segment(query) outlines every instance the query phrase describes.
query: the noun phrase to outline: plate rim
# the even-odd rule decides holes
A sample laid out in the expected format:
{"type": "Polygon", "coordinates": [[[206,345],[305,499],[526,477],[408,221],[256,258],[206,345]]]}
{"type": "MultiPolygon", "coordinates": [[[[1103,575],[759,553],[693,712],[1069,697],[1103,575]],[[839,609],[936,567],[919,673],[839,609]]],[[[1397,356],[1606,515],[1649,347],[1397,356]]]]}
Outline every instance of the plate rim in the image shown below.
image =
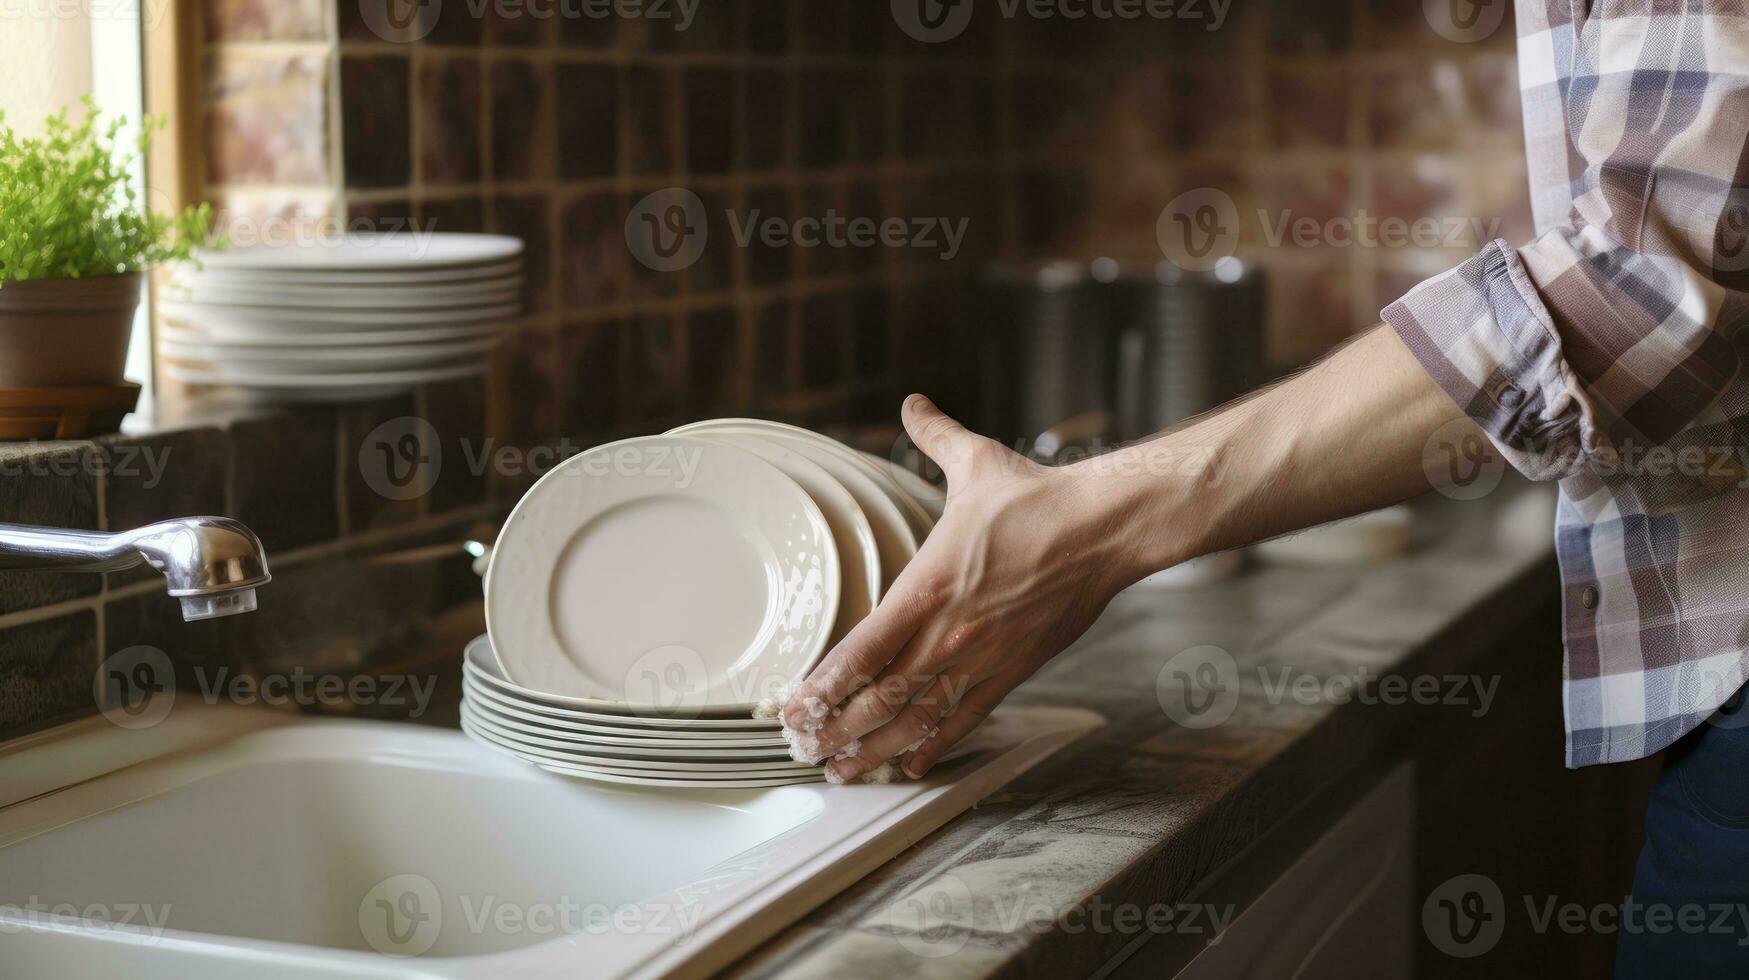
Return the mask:
{"type": "MultiPolygon", "coordinates": [[[[799,666],[789,680],[798,681],[806,676],[826,653],[826,641],[836,616],[836,605],[841,588],[836,544],[822,512],[810,496],[784,472],[749,451],[733,446],[666,433],[621,438],[580,452],[553,467],[523,494],[499,528],[495,549],[501,548],[510,530],[518,526],[518,520],[542,492],[553,493],[569,470],[584,466],[592,456],[618,448],[668,441],[688,442],[735,457],[776,481],[777,486],[794,490],[792,503],[800,505],[803,520],[809,525],[820,544],[824,581],[822,590],[834,607],[831,619],[824,617],[806,638],[806,652],[797,658],[799,666]]],[[[489,564],[484,582],[487,634],[493,635],[492,623],[495,617],[502,623],[502,613],[494,616],[494,584],[505,565],[496,558],[489,564]]],[[[707,702],[696,709],[749,714],[757,707],[757,702],[729,702],[713,703],[707,702]]],[[[626,713],[656,709],[658,705],[604,700],[602,705],[624,705],[626,713]]],[[[494,656],[505,678],[514,680],[512,671],[493,642],[494,656]]],[[[769,653],[770,642],[765,650],[748,661],[750,666],[769,653]]]]}

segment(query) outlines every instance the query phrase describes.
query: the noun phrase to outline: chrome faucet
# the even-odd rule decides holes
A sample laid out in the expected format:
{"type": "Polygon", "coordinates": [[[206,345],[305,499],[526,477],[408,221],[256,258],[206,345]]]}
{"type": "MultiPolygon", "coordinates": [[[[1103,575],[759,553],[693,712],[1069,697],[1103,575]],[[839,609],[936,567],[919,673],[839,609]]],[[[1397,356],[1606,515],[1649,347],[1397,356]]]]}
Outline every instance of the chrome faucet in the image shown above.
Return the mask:
{"type": "Polygon", "coordinates": [[[166,576],[169,596],[180,599],[184,620],[193,621],[249,612],[256,608],[255,588],[271,581],[262,545],[253,531],[235,519],[203,516],[168,520],[125,531],[110,533],[0,524],[0,569],[29,569],[96,572],[121,570],[144,563],[166,576]]]}

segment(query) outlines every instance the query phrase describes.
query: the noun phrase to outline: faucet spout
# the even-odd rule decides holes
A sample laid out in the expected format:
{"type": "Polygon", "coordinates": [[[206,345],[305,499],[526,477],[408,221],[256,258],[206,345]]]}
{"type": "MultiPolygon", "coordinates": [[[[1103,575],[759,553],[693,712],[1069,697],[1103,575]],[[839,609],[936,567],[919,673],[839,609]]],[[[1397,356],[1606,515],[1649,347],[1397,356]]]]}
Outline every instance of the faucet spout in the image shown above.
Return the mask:
{"type": "Polygon", "coordinates": [[[0,569],[34,569],[101,572],[119,570],[145,563],[165,576],[168,594],[180,600],[185,620],[208,619],[256,609],[255,588],[271,581],[263,548],[257,536],[243,523],[224,517],[188,517],[159,522],[131,530],[110,533],[0,524],[0,569]]]}

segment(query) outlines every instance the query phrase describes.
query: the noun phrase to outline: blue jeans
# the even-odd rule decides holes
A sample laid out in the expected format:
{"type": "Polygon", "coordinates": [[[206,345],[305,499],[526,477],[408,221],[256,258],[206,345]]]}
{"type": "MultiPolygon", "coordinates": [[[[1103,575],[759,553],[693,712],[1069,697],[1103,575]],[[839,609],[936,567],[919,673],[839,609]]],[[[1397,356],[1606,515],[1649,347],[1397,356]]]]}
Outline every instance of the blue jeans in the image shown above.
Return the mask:
{"type": "Polygon", "coordinates": [[[1749,712],[1741,690],[1719,714],[1672,747],[1646,811],[1646,841],[1636,866],[1631,905],[1642,910],[1637,920],[1625,915],[1617,940],[1616,971],[1617,979],[1749,977],[1749,830],[1749,712]]]}

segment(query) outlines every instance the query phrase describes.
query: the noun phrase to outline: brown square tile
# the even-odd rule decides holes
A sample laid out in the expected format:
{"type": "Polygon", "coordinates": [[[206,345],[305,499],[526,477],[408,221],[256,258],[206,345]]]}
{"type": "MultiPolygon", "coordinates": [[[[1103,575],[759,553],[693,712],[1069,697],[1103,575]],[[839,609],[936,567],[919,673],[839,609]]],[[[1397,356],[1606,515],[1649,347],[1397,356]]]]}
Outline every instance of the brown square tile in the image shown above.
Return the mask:
{"type": "Polygon", "coordinates": [[[627,213],[621,205],[621,198],[611,190],[582,195],[566,204],[560,222],[563,232],[561,289],[565,308],[575,310],[615,303],[625,295],[628,267],[632,261],[625,239],[624,225],[627,213]]]}
{"type": "Polygon", "coordinates": [[[652,51],[712,52],[732,50],[734,46],[734,5],[719,3],[698,3],[688,21],[679,3],[646,6],[646,15],[641,18],[645,32],[645,44],[652,51]]]}
{"type": "Polygon", "coordinates": [[[553,35],[552,27],[553,19],[530,16],[528,8],[505,3],[493,3],[488,6],[484,26],[485,44],[495,47],[520,47],[535,48],[544,47],[551,43],[553,35]]]}
{"type": "Polygon", "coordinates": [[[11,739],[96,713],[94,677],[98,661],[95,615],[87,610],[40,622],[0,630],[0,741],[11,739]]]}
{"type": "Polygon", "coordinates": [[[772,0],[772,2],[734,5],[734,10],[743,22],[739,30],[739,37],[749,52],[759,55],[779,55],[788,49],[790,42],[790,17],[795,5],[787,0],[772,0]]]}
{"type": "Polygon", "coordinates": [[[1447,146],[1456,143],[1462,136],[1464,81],[1459,65],[1452,60],[1416,58],[1412,61],[1377,64],[1369,70],[1364,88],[1370,102],[1367,111],[1368,138],[1374,147],[1414,146],[1447,146]]]}
{"type": "Polygon", "coordinates": [[[620,389],[624,368],[624,338],[627,328],[623,322],[616,320],[567,324],[561,330],[561,367],[564,372],[561,415],[566,433],[588,436],[604,431],[620,419],[624,412],[620,389]]]}
{"type": "Polygon", "coordinates": [[[1349,87],[1347,70],[1337,65],[1314,69],[1275,69],[1270,72],[1269,81],[1270,114],[1269,123],[1272,144],[1278,146],[1345,146],[1348,142],[1349,87]]]}
{"type": "Polygon", "coordinates": [[[687,318],[689,379],[688,388],[691,410],[697,414],[727,413],[744,403],[743,382],[746,376],[741,348],[739,323],[733,308],[725,306],[690,313],[687,318]]]}
{"type": "Polygon", "coordinates": [[[210,184],[322,184],[328,182],[327,77],[326,61],[321,55],[221,48],[209,56],[207,70],[206,163],[210,184]]]}
{"type": "Polygon", "coordinates": [[[558,173],[564,179],[580,179],[613,175],[616,171],[618,159],[619,74],[612,66],[561,62],[556,75],[558,159],[558,173]]]}
{"type": "Polygon", "coordinates": [[[734,102],[734,78],[727,69],[713,68],[688,69],[684,77],[686,159],[688,172],[695,174],[716,174],[728,171],[733,164],[734,102]]]}
{"type": "Polygon", "coordinates": [[[487,492],[487,473],[484,464],[488,451],[486,420],[487,397],[485,377],[474,377],[425,386],[419,393],[420,410],[414,414],[425,419],[436,434],[438,471],[427,498],[427,512],[437,514],[483,501],[487,492]]]}
{"type": "Polygon", "coordinates": [[[610,11],[604,11],[593,5],[578,4],[570,8],[570,14],[553,18],[557,26],[560,44],[565,47],[585,49],[607,49],[615,47],[621,40],[624,20],[610,11]]]}
{"type": "Polygon", "coordinates": [[[865,381],[883,376],[889,366],[890,350],[890,298],[886,290],[878,286],[868,286],[857,289],[850,295],[852,377],[856,380],[865,381]]]}
{"type": "Polygon", "coordinates": [[[562,430],[556,337],[551,331],[535,328],[524,328],[512,334],[501,347],[500,354],[503,370],[497,390],[501,399],[501,417],[504,421],[504,435],[512,446],[526,447],[541,444],[556,437],[562,430]]]}
{"type": "Polygon", "coordinates": [[[735,255],[740,251],[735,241],[735,229],[728,219],[727,213],[733,199],[728,192],[704,188],[697,193],[706,211],[708,232],[706,245],[697,262],[687,269],[688,288],[695,293],[705,293],[729,289],[733,284],[735,255]]]}
{"type": "Polygon", "coordinates": [[[847,379],[851,309],[848,295],[840,292],[809,296],[803,303],[800,329],[801,379],[804,387],[827,387],[847,379]]]}
{"type": "Polygon", "coordinates": [[[777,298],[762,303],[754,309],[753,395],[757,399],[779,396],[794,390],[796,372],[795,343],[791,327],[793,304],[788,298],[777,298]]]}
{"type": "MultiPolygon", "coordinates": [[[[103,463],[91,444],[83,442],[0,443],[0,512],[7,522],[67,529],[98,530],[103,527],[97,487],[103,463]]],[[[0,615],[96,594],[101,588],[102,575],[26,570],[0,572],[0,615]]]]}
{"type": "Polygon", "coordinates": [[[684,354],[684,339],[677,318],[667,314],[647,314],[631,318],[625,338],[629,351],[624,383],[627,408],[637,417],[657,417],[673,415],[684,410],[687,378],[684,354]]]}
{"type": "Polygon", "coordinates": [[[419,205],[419,226],[422,230],[449,233],[468,233],[485,231],[484,200],[474,195],[429,197],[419,205]]]}
{"type": "Polygon", "coordinates": [[[677,121],[680,117],[679,79],[676,70],[667,67],[635,65],[627,69],[624,80],[627,103],[625,117],[628,167],[630,172],[640,174],[670,174],[679,171],[678,134],[677,121]]]}
{"type": "Polygon", "coordinates": [[[1268,16],[1268,42],[1270,52],[1275,55],[1314,55],[1339,53],[1350,46],[1352,27],[1349,4],[1345,2],[1270,4],[1266,9],[1268,16]]]}
{"type": "Polygon", "coordinates": [[[529,181],[551,176],[554,161],[552,75],[546,66],[529,59],[499,59],[489,62],[491,101],[489,111],[491,175],[497,181],[529,181]]]}
{"type": "Polygon", "coordinates": [[[419,422],[413,393],[348,407],[340,412],[340,450],[348,535],[357,535],[417,520],[426,513],[426,497],[445,463],[427,443],[430,430],[419,422]]]}
{"type": "MultiPolygon", "coordinates": [[[[664,270],[654,269],[633,258],[623,266],[628,272],[625,296],[629,299],[641,300],[675,296],[680,292],[687,272],[683,270],[664,270]]],[[[729,247],[730,241],[713,220],[707,236],[706,254],[729,247]]],[[[621,198],[621,220],[632,213],[637,204],[647,193],[642,191],[635,191],[621,198]]],[[[624,237],[622,224],[619,245],[629,253],[629,248],[624,237]]]]}
{"type": "Polygon", "coordinates": [[[545,311],[551,307],[551,266],[552,262],[551,203],[547,196],[539,194],[496,196],[488,202],[487,228],[490,232],[518,237],[524,242],[523,269],[525,280],[525,308],[531,312],[545,311]]]}
{"type": "Polygon", "coordinates": [[[762,235],[757,232],[757,224],[773,218],[784,223],[784,227],[792,227],[793,213],[788,190],[777,186],[765,186],[752,189],[745,194],[740,212],[740,220],[753,226],[754,232],[745,248],[745,268],[748,281],[754,285],[764,286],[783,282],[791,276],[794,267],[793,248],[790,244],[773,245],[762,235]]]}
{"type": "Polygon", "coordinates": [[[1219,65],[1209,65],[1172,70],[1168,77],[1171,126],[1162,133],[1170,149],[1185,151],[1209,147],[1234,147],[1255,145],[1256,121],[1259,115],[1251,87],[1234,78],[1219,65]]]}
{"type": "Polygon", "coordinates": [[[421,175],[427,184],[438,185],[479,182],[482,173],[481,103],[482,95],[481,67],[477,60],[465,58],[444,58],[422,62],[418,69],[418,101],[421,175]]]}
{"type": "Polygon", "coordinates": [[[341,95],[345,181],[348,187],[400,187],[411,183],[411,134],[410,61],[400,56],[365,57],[341,56],[341,95]]]}
{"type": "Polygon", "coordinates": [[[800,47],[812,53],[839,53],[847,50],[849,46],[849,29],[848,4],[836,3],[802,2],[800,6],[799,35],[800,47]]]}
{"type": "Polygon", "coordinates": [[[333,410],[312,408],[273,414],[232,423],[228,429],[235,462],[229,475],[228,494],[233,515],[256,531],[268,552],[270,563],[274,553],[339,537],[337,465],[337,420],[333,410]]]}
{"type": "Polygon", "coordinates": [[[788,143],[791,91],[789,72],[778,68],[754,68],[741,73],[741,102],[736,129],[738,167],[743,170],[763,170],[781,167],[788,158],[788,143]]]}

